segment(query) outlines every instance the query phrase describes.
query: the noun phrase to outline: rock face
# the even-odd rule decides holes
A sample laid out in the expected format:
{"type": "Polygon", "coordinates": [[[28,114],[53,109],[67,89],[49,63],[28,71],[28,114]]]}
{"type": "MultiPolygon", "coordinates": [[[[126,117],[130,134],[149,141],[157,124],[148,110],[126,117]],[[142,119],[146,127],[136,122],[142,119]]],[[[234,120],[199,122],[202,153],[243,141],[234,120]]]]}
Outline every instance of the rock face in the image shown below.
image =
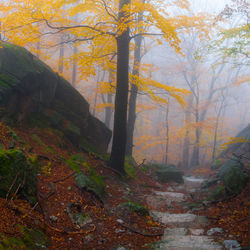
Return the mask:
{"type": "Polygon", "coordinates": [[[7,43],[3,43],[3,48],[0,48],[0,120],[15,123],[26,122],[30,125],[35,123],[39,125],[47,123],[49,127],[52,126],[63,132],[64,136],[70,140],[75,146],[80,147],[86,150],[96,151],[101,153],[105,152],[111,137],[111,131],[100,121],[91,115],[89,111],[89,105],[79,92],[72,87],[67,81],[54,72],[36,57],[23,48],[7,43]]]}

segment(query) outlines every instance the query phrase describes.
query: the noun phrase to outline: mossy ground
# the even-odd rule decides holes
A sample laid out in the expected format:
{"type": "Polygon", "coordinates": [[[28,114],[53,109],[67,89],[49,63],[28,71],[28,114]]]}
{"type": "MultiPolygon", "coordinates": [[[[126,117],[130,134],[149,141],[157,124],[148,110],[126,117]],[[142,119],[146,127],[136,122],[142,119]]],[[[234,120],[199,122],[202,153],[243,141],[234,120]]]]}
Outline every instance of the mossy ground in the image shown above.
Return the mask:
{"type": "Polygon", "coordinates": [[[36,178],[37,170],[32,165],[27,162],[25,155],[21,150],[11,149],[13,150],[7,150],[1,149],[0,152],[0,197],[4,197],[8,194],[11,196],[17,190],[20,188],[25,194],[32,197],[36,197],[36,192],[37,188],[36,187],[37,183],[36,178]]]}

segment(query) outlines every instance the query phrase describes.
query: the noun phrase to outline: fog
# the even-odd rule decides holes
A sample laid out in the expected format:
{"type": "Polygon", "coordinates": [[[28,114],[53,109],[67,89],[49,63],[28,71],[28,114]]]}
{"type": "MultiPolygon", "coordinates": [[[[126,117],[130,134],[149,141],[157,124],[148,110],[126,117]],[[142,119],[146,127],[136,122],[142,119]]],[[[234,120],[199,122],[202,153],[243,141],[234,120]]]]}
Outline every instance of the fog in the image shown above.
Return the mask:
{"type": "MultiPolygon", "coordinates": [[[[179,38],[180,52],[170,42],[165,40],[160,36],[146,36],[142,38],[140,70],[139,78],[147,85],[140,84],[137,99],[136,117],[133,146],[133,155],[139,163],[145,158],[148,162],[172,163],[185,167],[211,164],[222,149],[221,145],[233,137],[242,129],[249,124],[250,119],[249,48],[249,14],[242,8],[235,9],[235,5],[241,5],[240,1],[191,0],[189,10],[169,7],[169,15],[175,19],[177,15],[197,18],[193,25],[179,25],[173,22],[177,26],[176,31],[179,38]],[[180,89],[180,93],[173,91],[173,87],[180,89]],[[160,86],[170,86],[169,90],[160,86]],[[226,5],[230,6],[229,13],[226,5]],[[237,32],[233,29],[237,27],[237,32]],[[208,20],[204,21],[205,16],[208,20]]],[[[115,43],[107,39],[103,45],[99,39],[94,45],[89,41],[80,43],[77,37],[84,37],[75,31],[71,33],[70,29],[60,30],[64,32],[62,36],[60,32],[54,33],[52,39],[49,33],[49,29],[45,26],[41,27],[40,33],[48,33],[40,40],[33,43],[31,38],[27,44],[23,42],[22,35],[18,36],[14,33],[4,32],[1,39],[23,45],[37,55],[71,82],[78,91],[88,100],[92,114],[104,122],[112,130],[113,124],[116,66],[115,65],[115,43]],[[109,55],[109,60],[105,61],[103,54],[109,55]],[[96,52],[104,50],[108,51],[100,55],[96,52]],[[91,61],[90,57],[101,60],[91,61]]],[[[130,61],[129,70],[132,75],[135,52],[135,39],[132,39],[130,46],[130,61]]],[[[70,18],[75,21],[81,20],[81,24],[94,13],[79,13],[70,18]]],[[[62,16],[67,15],[67,11],[71,7],[67,5],[62,12],[62,16]]],[[[159,33],[159,29],[150,27],[150,33],[159,33]]],[[[250,5],[245,5],[246,11],[250,5]]],[[[108,8],[113,8],[110,4],[108,8]]]]}

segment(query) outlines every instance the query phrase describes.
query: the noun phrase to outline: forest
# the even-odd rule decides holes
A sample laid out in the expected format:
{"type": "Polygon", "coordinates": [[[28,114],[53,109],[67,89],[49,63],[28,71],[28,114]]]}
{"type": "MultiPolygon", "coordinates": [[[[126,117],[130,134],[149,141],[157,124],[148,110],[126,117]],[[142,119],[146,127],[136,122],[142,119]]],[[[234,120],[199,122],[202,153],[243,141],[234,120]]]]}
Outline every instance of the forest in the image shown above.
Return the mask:
{"type": "Polygon", "coordinates": [[[250,249],[249,177],[250,173],[250,100],[249,51],[250,47],[249,4],[246,0],[203,0],[0,0],[0,241],[0,249],[174,249],[250,249]]]}

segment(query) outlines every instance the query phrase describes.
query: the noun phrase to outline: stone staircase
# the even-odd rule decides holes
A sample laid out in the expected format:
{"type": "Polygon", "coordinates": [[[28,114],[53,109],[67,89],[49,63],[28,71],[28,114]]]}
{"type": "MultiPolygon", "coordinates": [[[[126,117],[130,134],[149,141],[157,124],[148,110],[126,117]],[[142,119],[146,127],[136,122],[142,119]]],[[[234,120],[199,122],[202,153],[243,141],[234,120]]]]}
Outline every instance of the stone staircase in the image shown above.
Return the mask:
{"type": "MultiPolygon", "coordinates": [[[[155,244],[154,249],[179,250],[218,250],[226,248],[212,239],[212,233],[205,234],[204,228],[208,221],[206,217],[202,216],[198,216],[194,214],[190,213],[171,213],[167,211],[165,212],[159,212],[155,210],[151,210],[151,215],[155,220],[167,225],[163,236],[161,240],[155,244]]],[[[170,206],[172,202],[179,203],[183,202],[187,198],[185,194],[180,191],[187,192],[185,191],[193,192],[201,185],[204,180],[199,178],[191,177],[185,177],[184,185],[177,186],[168,188],[168,191],[166,192],[153,191],[155,199],[159,199],[167,203],[168,206],[170,206]]],[[[241,249],[239,245],[235,244],[225,249],[240,249],[241,249]]],[[[222,232],[224,231],[220,229],[222,232]]]]}

